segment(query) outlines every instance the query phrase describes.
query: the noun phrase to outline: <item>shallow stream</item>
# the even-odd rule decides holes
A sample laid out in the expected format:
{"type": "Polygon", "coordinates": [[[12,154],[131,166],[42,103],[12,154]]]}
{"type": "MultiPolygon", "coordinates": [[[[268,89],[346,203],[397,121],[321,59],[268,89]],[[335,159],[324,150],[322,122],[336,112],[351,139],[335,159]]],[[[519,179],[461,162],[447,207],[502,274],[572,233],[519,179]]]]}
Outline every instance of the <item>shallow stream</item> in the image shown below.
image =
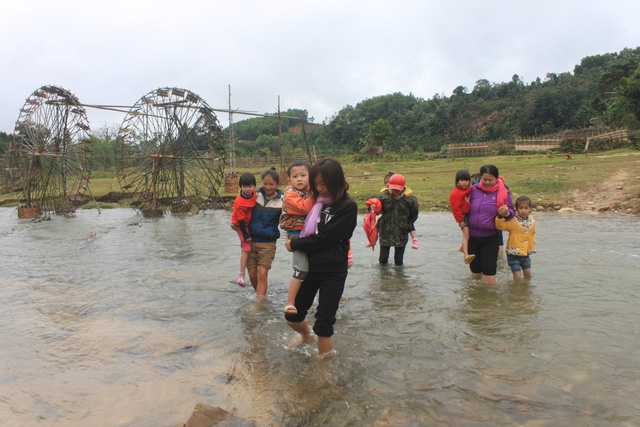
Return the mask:
{"type": "Polygon", "coordinates": [[[74,218],[55,217],[41,223],[18,219],[14,208],[0,208],[0,298],[0,424],[62,426],[173,426],[186,422],[197,401],[224,408],[261,426],[584,425],[640,425],[640,224],[639,217],[581,213],[537,213],[537,254],[533,256],[533,280],[514,284],[505,259],[499,261],[497,286],[487,287],[471,279],[458,250],[461,235],[450,213],[422,213],[417,223],[420,249],[406,251],[404,268],[377,266],[377,251],[367,248],[360,224],[352,240],[355,263],[350,272],[334,338],[337,357],[318,361],[314,344],[288,350],[285,344],[294,336],[281,315],[290,271],[290,255],[280,241],[270,278],[268,299],[257,306],[251,286],[243,290],[231,282],[238,272],[239,248],[236,234],[229,228],[230,212],[209,211],[198,216],[170,216],[146,220],[128,209],[79,211],[74,218]]]}

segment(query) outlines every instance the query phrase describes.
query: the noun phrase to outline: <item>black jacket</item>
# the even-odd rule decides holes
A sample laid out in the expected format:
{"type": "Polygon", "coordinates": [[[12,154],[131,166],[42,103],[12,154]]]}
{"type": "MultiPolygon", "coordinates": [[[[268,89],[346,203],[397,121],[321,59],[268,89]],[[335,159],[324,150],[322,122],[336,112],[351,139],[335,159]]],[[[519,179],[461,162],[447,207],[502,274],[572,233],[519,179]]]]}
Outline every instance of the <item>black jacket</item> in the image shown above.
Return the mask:
{"type": "Polygon", "coordinates": [[[338,272],[347,270],[347,259],[349,247],[349,241],[357,224],[357,203],[346,193],[345,197],[336,204],[332,206],[325,204],[321,211],[317,234],[291,240],[291,249],[307,253],[310,272],[338,272]]]}

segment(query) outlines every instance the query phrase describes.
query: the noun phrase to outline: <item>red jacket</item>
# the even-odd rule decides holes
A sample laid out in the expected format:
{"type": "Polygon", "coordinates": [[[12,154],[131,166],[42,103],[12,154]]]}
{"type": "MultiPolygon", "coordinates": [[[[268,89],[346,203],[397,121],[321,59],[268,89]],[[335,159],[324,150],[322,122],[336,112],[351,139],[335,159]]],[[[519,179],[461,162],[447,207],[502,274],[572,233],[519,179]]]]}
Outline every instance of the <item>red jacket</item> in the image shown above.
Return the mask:
{"type": "Polygon", "coordinates": [[[245,198],[242,194],[238,194],[234,201],[234,206],[231,218],[232,225],[239,226],[246,241],[249,237],[248,229],[252,214],[252,211],[256,204],[256,198],[257,194],[255,190],[250,198],[245,198]]]}
{"type": "Polygon", "coordinates": [[[450,194],[450,203],[451,211],[455,219],[458,223],[462,222],[465,214],[469,214],[470,206],[468,199],[471,189],[470,185],[467,189],[463,190],[457,187],[456,186],[450,194]]]}

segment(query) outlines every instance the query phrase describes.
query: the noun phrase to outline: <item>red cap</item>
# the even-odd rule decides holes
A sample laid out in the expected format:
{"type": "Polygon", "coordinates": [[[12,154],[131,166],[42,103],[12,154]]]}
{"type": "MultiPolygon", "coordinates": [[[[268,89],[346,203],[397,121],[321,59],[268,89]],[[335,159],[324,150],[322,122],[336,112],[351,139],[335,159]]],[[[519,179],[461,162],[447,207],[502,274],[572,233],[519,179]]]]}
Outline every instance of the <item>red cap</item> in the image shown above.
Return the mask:
{"type": "Polygon", "coordinates": [[[389,188],[389,189],[396,190],[402,190],[405,188],[405,184],[406,182],[404,176],[400,174],[395,174],[391,176],[391,177],[388,184],[389,188]]]}

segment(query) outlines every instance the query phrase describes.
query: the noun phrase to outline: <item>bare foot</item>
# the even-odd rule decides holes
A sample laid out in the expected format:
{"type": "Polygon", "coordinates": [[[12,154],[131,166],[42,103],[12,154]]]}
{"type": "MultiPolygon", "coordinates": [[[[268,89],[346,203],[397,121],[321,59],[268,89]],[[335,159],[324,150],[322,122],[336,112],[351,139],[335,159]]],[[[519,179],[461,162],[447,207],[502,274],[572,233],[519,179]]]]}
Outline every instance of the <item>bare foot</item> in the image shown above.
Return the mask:
{"type": "Polygon", "coordinates": [[[299,334],[291,340],[289,342],[287,346],[289,348],[293,348],[305,342],[311,341],[315,341],[315,337],[313,334],[305,335],[299,334]]]}
{"type": "Polygon", "coordinates": [[[318,358],[323,359],[325,359],[333,357],[337,355],[337,351],[334,349],[331,350],[325,353],[321,354],[318,355],[318,358]]]}

